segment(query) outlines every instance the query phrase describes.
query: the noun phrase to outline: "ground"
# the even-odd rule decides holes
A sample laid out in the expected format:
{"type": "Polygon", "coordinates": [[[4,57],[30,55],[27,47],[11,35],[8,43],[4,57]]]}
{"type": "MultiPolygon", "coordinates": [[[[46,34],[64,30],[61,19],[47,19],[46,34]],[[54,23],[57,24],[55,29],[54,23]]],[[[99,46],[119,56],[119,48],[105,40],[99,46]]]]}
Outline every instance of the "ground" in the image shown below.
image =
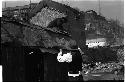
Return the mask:
{"type": "Polygon", "coordinates": [[[82,72],[83,80],[87,81],[90,80],[124,80],[124,75],[123,74],[117,75],[116,74],[103,72],[104,73],[94,73],[86,74],[86,75],[83,73],[82,72]]]}

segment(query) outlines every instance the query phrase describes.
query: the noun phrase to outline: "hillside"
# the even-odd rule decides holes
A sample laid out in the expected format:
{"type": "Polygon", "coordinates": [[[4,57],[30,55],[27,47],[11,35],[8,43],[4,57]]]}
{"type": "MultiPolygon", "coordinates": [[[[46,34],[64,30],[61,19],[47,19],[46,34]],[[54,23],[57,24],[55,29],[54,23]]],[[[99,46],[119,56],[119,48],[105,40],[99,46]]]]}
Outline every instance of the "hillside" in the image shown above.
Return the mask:
{"type": "Polygon", "coordinates": [[[90,11],[86,11],[85,13],[85,17],[86,29],[87,29],[86,31],[86,35],[88,34],[92,34],[94,33],[102,35],[106,38],[107,38],[107,43],[110,45],[121,45],[125,44],[123,42],[124,34],[123,36],[124,32],[123,28],[118,21],[110,19],[110,20],[105,18],[104,16],[100,15],[98,15],[95,11],[91,10],[90,11]]]}

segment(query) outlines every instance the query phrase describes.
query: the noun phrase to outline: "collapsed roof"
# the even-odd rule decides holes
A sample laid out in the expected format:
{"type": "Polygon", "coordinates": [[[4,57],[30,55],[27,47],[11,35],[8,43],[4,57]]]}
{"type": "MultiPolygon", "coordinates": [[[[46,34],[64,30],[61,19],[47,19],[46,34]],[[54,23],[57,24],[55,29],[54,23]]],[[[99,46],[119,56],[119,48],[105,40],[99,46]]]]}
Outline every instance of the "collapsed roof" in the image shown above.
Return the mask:
{"type": "Polygon", "coordinates": [[[2,39],[3,43],[7,38],[4,38],[6,37],[4,36],[8,37],[7,34],[5,35],[5,32],[7,32],[15,38],[18,38],[18,41],[22,43],[24,47],[25,46],[38,46],[46,48],[50,48],[57,47],[70,50],[71,48],[72,50],[73,46],[79,46],[84,52],[85,48],[85,44],[86,40],[84,27],[84,14],[74,9],[69,6],[59,3],[49,0],[43,0],[28,13],[28,21],[26,22],[16,21],[9,19],[9,22],[3,19],[3,20],[7,22],[8,23],[2,23],[2,29],[4,32],[2,32],[1,37],[2,35],[2,39]],[[55,20],[63,17],[67,19],[67,22],[62,24],[62,28],[65,30],[58,29],[55,25],[55,27],[49,27],[48,29],[48,24],[49,26],[52,22],[56,22],[55,20]],[[15,28],[19,30],[14,30],[15,28]],[[10,27],[11,25],[11,29],[10,27]],[[21,36],[22,35],[24,36],[21,36]]]}

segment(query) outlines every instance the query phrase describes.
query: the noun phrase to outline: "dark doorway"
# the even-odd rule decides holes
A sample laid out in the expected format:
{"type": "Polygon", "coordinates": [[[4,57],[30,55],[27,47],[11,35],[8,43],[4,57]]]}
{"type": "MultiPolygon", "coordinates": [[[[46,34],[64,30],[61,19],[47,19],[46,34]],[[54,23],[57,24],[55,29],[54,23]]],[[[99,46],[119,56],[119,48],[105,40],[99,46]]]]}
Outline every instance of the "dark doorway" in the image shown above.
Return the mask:
{"type": "Polygon", "coordinates": [[[25,53],[25,71],[26,81],[29,82],[40,82],[42,80],[43,72],[42,73],[43,69],[43,62],[42,59],[43,61],[42,57],[43,55],[39,49],[40,48],[35,47],[31,48],[33,47],[24,47],[25,53]]]}
{"type": "Polygon", "coordinates": [[[61,63],[57,61],[57,54],[47,53],[45,53],[44,56],[44,81],[68,81],[68,63],[62,63],[61,61],[61,63]]]}
{"type": "Polygon", "coordinates": [[[23,47],[19,46],[14,46],[13,43],[3,43],[5,44],[1,44],[1,49],[2,55],[1,59],[2,57],[2,63],[1,61],[3,69],[2,73],[3,77],[3,81],[6,81],[4,82],[9,81],[13,81],[11,82],[18,81],[25,81],[25,73],[24,58],[24,52],[23,47]]]}

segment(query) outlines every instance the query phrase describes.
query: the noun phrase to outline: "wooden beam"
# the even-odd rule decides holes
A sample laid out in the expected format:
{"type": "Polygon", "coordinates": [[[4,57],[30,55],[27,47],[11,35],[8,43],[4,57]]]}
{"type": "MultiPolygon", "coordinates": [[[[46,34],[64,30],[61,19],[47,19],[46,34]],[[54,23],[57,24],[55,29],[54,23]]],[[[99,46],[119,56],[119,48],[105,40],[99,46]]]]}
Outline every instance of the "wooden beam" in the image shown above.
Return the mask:
{"type": "Polygon", "coordinates": [[[10,19],[8,16],[7,19],[3,19],[3,21],[14,23],[18,23],[19,24],[27,27],[34,30],[44,30],[55,33],[63,35],[70,37],[71,37],[71,35],[64,31],[65,32],[58,31],[54,31],[53,29],[41,27],[41,26],[31,24],[25,23],[21,21],[14,19],[10,19]]]}

